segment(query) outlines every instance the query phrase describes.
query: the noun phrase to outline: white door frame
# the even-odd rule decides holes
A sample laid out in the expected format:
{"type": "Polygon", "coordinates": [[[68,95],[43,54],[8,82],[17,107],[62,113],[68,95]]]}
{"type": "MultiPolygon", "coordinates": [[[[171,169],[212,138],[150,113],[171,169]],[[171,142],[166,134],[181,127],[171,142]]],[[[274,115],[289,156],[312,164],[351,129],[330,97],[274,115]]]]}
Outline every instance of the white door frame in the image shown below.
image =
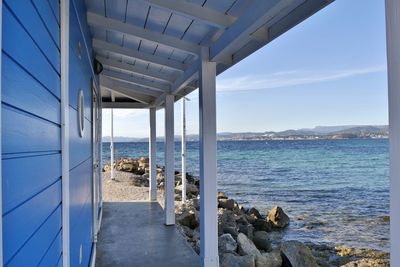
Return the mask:
{"type": "Polygon", "coordinates": [[[70,0],[62,0],[60,3],[61,25],[61,146],[62,168],[62,242],[63,254],[62,252],[63,267],[69,267],[70,263],[70,207],[69,176],[69,33],[70,11],[70,0]]]}
{"type": "MultiPolygon", "coordinates": [[[[2,155],[2,147],[1,143],[2,135],[2,129],[1,124],[2,126],[1,117],[1,106],[0,108],[0,216],[2,213],[2,155]]],[[[2,67],[1,69],[2,63],[2,59],[1,55],[2,47],[2,0],[0,0],[0,75],[2,72],[2,67]]],[[[3,234],[2,221],[2,217],[0,220],[0,266],[3,266],[3,234]]],[[[2,83],[1,74],[0,76],[0,102],[1,104],[2,94],[2,83]]]]}

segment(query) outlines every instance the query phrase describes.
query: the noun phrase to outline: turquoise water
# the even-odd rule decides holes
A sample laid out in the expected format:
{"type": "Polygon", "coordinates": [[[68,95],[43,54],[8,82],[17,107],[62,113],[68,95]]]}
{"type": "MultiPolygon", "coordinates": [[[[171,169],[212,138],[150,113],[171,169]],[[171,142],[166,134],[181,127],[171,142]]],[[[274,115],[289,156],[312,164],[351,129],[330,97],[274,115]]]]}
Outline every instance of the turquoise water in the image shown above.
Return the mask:
{"type": "MultiPolygon", "coordinates": [[[[291,224],[282,234],[285,239],[296,239],[304,241],[323,242],[359,247],[366,247],[389,251],[389,225],[382,217],[389,214],[388,140],[309,140],[303,141],[234,141],[218,142],[218,187],[230,196],[246,206],[254,206],[263,211],[277,205],[281,206],[291,218],[291,224]]],[[[148,143],[115,143],[117,157],[135,157],[148,155],[148,143]]],[[[187,171],[198,175],[199,164],[198,142],[187,142],[187,171]]],[[[163,143],[157,145],[157,164],[163,165],[163,143]]],[[[176,169],[180,169],[180,145],[178,141],[175,145],[176,153],[176,169]]],[[[103,161],[109,161],[109,143],[103,143],[103,161]]]]}

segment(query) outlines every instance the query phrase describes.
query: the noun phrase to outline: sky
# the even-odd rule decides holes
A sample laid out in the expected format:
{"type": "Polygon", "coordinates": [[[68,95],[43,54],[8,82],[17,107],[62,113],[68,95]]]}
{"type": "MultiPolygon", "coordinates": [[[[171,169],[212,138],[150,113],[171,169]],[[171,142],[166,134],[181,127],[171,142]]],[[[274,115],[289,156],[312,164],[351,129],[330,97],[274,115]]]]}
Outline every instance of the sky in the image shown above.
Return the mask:
{"type": "MultiPolygon", "coordinates": [[[[301,23],[237,64],[217,77],[217,132],[250,132],[279,131],[289,129],[311,128],[317,126],[348,125],[383,125],[388,123],[385,29],[384,0],[336,0],[335,2],[301,23]]],[[[114,109],[114,136],[139,137],[147,137],[149,130],[149,116],[147,110],[122,110],[114,109]]],[[[187,96],[191,100],[186,102],[187,124],[187,134],[198,134],[198,89],[187,96]]],[[[175,135],[181,135],[181,100],[175,103],[175,135]]],[[[110,110],[103,109],[103,136],[110,136],[110,110]]],[[[157,136],[164,136],[164,112],[161,108],[157,113],[157,136]]]]}

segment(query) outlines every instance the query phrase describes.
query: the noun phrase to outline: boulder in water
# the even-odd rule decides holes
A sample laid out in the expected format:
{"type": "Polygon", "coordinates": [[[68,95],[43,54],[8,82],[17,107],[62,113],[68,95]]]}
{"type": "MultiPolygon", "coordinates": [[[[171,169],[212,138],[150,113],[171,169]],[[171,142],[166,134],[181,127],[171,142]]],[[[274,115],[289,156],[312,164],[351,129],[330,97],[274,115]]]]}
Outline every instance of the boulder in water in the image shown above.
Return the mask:
{"type": "Polygon", "coordinates": [[[267,217],[267,221],[271,223],[274,227],[281,228],[282,228],[286,227],[289,223],[289,218],[284,212],[282,208],[278,206],[276,206],[270,211],[269,212],[267,217]]]}
{"type": "Polygon", "coordinates": [[[268,252],[272,250],[271,242],[270,242],[268,233],[264,231],[257,231],[253,233],[253,242],[256,246],[259,249],[268,252]]]}
{"type": "Polygon", "coordinates": [[[298,241],[287,241],[282,244],[281,249],[281,254],[283,263],[281,267],[318,267],[316,260],[312,254],[310,249],[302,243],[298,241]]]}

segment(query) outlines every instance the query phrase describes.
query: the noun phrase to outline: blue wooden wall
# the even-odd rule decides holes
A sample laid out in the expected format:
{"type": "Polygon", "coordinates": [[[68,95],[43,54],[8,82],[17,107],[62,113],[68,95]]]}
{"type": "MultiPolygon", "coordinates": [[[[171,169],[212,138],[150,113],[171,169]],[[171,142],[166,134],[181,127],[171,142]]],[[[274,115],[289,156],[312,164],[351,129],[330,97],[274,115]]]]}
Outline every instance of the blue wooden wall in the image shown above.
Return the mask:
{"type": "Polygon", "coordinates": [[[62,246],[62,238],[61,233],[62,221],[61,152],[60,111],[60,35],[59,4],[58,0],[45,1],[41,0],[3,0],[2,75],[2,157],[3,171],[2,175],[3,197],[3,244],[4,262],[5,266],[54,266],[61,264],[62,246]]]}
{"type": "Polygon", "coordinates": [[[83,0],[72,0],[70,7],[70,67],[69,71],[70,77],[69,81],[70,85],[69,98],[70,107],[69,111],[70,115],[70,197],[71,204],[70,215],[70,257],[71,266],[89,266],[92,246],[93,226],[92,182],[93,172],[92,143],[92,78],[91,66],[89,60],[92,56],[91,51],[86,49],[86,45],[91,49],[91,39],[89,33],[89,29],[86,23],[86,9],[83,0]],[[78,117],[78,98],[80,90],[83,90],[84,98],[84,134],[82,138],[79,134],[78,117]]]}
{"type": "MultiPolygon", "coordinates": [[[[3,242],[4,264],[8,266],[62,266],[62,214],[60,92],[60,0],[3,0],[2,75],[2,158],[3,170],[2,175],[3,197],[3,242]]],[[[69,79],[70,161],[70,260],[71,266],[88,266],[90,262],[93,234],[93,214],[92,185],[93,181],[92,134],[92,75],[90,61],[92,57],[91,40],[86,20],[86,12],[83,0],[71,0],[70,11],[70,75],[69,79]],[[80,136],[78,122],[78,96],[81,89],[84,95],[84,135],[80,136]]]]}

